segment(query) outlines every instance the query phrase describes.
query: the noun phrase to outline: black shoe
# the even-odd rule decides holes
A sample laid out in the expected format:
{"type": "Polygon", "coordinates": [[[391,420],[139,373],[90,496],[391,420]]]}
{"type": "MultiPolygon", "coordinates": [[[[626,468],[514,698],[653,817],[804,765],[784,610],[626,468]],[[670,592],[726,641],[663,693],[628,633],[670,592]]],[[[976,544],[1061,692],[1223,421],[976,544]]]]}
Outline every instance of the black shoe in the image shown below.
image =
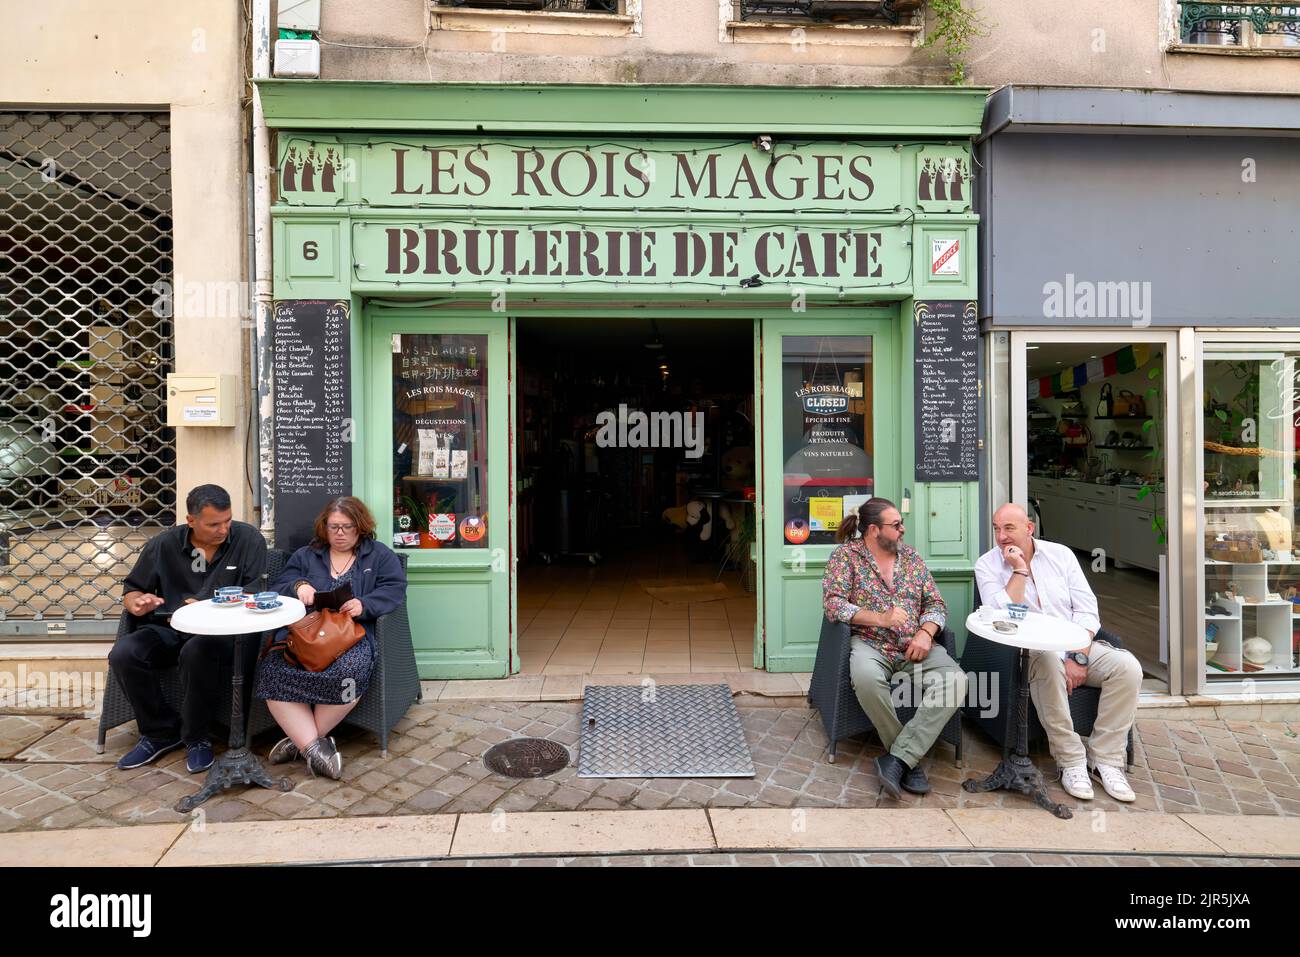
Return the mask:
{"type": "Polygon", "coordinates": [[[876,758],[876,764],[882,787],[895,800],[901,799],[902,792],[901,783],[904,776],[909,770],[907,765],[902,760],[891,754],[885,754],[876,758]]]}
{"type": "Polygon", "coordinates": [[[903,789],[913,794],[922,795],[930,792],[932,788],[922,768],[918,766],[908,771],[902,778],[901,785],[903,789]]]}

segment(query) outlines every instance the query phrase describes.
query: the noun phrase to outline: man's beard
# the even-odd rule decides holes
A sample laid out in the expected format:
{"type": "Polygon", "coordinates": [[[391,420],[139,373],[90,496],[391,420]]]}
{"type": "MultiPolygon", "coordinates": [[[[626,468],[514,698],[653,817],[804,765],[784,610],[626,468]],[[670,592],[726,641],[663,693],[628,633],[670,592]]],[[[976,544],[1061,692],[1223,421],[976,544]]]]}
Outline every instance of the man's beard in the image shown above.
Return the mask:
{"type": "Polygon", "coordinates": [[[892,554],[897,554],[899,550],[900,541],[896,539],[894,540],[887,540],[883,537],[879,539],[879,543],[882,549],[892,554]]]}

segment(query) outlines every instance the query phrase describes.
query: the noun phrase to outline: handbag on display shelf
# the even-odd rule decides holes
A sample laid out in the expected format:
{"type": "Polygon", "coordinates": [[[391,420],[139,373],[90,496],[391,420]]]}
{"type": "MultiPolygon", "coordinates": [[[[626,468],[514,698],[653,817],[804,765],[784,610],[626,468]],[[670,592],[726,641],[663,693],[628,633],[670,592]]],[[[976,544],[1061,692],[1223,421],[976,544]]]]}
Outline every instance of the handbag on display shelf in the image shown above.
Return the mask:
{"type": "Polygon", "coordinates": [[[1112,383],[1104,383],[1101,388],[1096,414],[1100,418],[1108,418],[1118,414],[1115,408],[1116,403],[1114,397],[1112,383]]]}
{"type": "Polygon", "coordinates": [[[311,611],[304,618],[289,626],[285,639],[269,645],[263,655],[279,649],[288,660],[311,672],[323,671],[365,636],[364,628],[343,611],[325,609],[311,611]]]}

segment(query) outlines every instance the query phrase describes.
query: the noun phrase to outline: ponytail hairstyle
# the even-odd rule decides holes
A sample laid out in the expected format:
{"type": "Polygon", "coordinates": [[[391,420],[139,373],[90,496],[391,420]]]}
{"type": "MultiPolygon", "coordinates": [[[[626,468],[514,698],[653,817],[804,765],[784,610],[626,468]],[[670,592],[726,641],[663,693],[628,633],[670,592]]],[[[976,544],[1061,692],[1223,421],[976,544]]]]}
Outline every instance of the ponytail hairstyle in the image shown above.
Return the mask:
{"type": "Polygon", "coordinates": [[[887,510],[897,508],[890,500],[880,497],[872,497],[862,504],[856,514],[851,514],[843,519],[837,531],[837,541],[842,543],[851,540],[860,533],[864,534],[867,527],[871,525],[882,525],[883,513],[887,510]]]}

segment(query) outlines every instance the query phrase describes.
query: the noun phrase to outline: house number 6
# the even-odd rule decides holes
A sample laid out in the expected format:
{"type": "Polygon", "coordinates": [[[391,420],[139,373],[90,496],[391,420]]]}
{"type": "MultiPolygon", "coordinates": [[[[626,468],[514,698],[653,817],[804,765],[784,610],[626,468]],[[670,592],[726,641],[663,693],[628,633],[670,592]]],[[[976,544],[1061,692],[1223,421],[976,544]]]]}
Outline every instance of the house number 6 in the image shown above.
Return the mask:
{"type": "Polygon", "coordinates": [[[318,257],[317,241],[307,241],[303,243],[302,254],[305,261],[315,261],[318,257]]]}

